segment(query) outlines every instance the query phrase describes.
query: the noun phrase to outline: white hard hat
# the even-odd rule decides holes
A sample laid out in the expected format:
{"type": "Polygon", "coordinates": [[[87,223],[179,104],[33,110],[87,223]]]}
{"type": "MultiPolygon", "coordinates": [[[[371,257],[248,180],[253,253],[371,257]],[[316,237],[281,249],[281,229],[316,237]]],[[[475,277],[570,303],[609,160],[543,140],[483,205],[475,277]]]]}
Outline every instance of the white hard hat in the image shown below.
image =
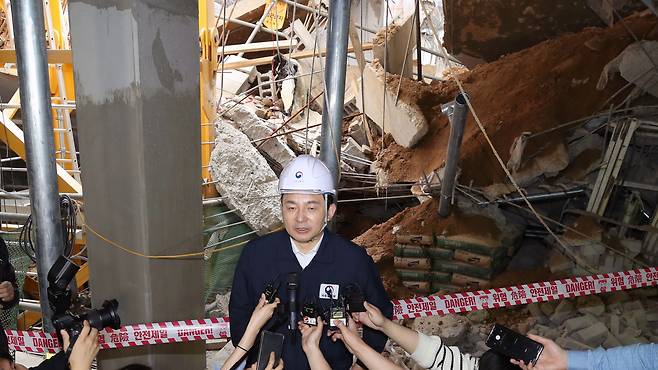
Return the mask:
{"type": "Polygon", "coordinates": [[[336,192],[334,185],[333,176],[325,164],[320,160],[308,155],[300,155],[288,164],[281,173],[279,181],[279,190],[280,194],[291,193],[332,194],[335,198],[336,192]]]}

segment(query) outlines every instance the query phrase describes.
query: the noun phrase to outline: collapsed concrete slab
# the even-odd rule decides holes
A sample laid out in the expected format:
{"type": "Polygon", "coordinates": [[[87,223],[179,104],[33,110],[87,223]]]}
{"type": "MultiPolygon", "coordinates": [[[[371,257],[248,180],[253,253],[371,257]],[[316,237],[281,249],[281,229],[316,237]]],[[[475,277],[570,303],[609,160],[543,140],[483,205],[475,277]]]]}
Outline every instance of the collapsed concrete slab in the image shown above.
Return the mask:
{"type": "Polygon", "coordinates": [[[385,87],[384,80],[385,76],[382,66],[376,62],[366,65],[363,74],[364,95],[361,92],[360,78],[356,85],[357,92],[356,97],[357,101],[356,105],[359,109],[363,109],[368,117],[373,120],[384,133],[390,133],[397,144],[406,148],[412,148],[428,131],[428,123],[421,110],[416,104],[406,102],[400,99],[396,103],[396,90],[389,84],[385,87]]]}
{"type": "Polygon", "coordinates": [[[654,73],[649,73],[654,67],[655,61],[658,56],[658,41],[648,41],[644,40],[631,44],[621,53],[604,67],[597,85],[597,89],[601,90],[605,88],[610,77],[617,72],[627,81],[636,85],[639,93],[639,91],[645,91],[658,98],[658,79],[654,73]]]}
{"type": "MultiPolygon", "coordinates": [[[[246,134],[250,141],[265,138],[272,134],[275,128],[273,124],[260,118],[255,111],[244,105],[238,105],[233,108],[228,110],[224,115],[229,121],[225,121],[246,134]]],[[[283,167],[297,156],[288,145],[283,137],[277,137],[262,142],[254,143],[257,145],[261,144],[259,149],[266,153],[271,158],[283,167]]],[[[234,106],[231,103],[230,107],[234,106]]]]}
{"type": "Polygon", "coordinates": [[[395,22],[386,29],[380,30],[375,36],[373,40],[373,56],[380,61],[381,64],[385,66],[387,72],[400,75],[411,78],[413,69],[413,55],[416,44],[415,28],[415,20],[413,16],[409,16],[407,19],[399,23],[395,22]]]}
{"type": "Polygon", "coordinates": [[[219,120],[216,125],[216,136],[215,147],[211,153],[210,170],[217,189],[229,207],[235,209],[251,228],[261,235],[279,227],[282,223],[278,193],[278,178],[265,159],[253,146],[247,136],[234,127],[223,120],[219,120]]]}
{"type": "Polygon", "coordinates": [[[370,161],[366,155],[365,155],[361,145],[356,142],[352,137],[347,137],[346,143],[342,146],[341,151],[341,156],[342,160],[347,162],[350,166],[361,172],[370,167],[370,161]]]}

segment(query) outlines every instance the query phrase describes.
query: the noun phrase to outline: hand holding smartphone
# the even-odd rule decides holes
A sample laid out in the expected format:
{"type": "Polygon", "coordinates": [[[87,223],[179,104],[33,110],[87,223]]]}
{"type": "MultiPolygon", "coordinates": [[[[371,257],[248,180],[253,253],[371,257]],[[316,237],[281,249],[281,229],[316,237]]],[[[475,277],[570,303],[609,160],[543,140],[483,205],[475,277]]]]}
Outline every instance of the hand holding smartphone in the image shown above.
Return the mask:
{"type": "Polygon", "coordinates": [[[267,367],[271,353],[275,353],[275,358],[274,367],[276,368],[280,362],[285,336],[280,333],[276,333],[268,331],[262,331],[260,345],[257,363],[257,370],[263,370],[267,367]]]}
{"type": "Polygon", "coordinates": [[[492,349],[513,359],[517,360],[521,360],[526,364],[536,364],[543,350],[543,345],[531,339],[501,325],[495,324],[486,341],[486,345],[492,349]]]}

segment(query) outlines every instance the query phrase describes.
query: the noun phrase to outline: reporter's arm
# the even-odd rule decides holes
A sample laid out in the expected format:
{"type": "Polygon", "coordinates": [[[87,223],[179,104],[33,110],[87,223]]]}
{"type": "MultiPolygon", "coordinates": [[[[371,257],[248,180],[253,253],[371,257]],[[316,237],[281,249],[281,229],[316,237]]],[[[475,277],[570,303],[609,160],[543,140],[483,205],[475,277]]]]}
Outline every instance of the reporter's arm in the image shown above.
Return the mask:
{"type": "Polygon", "coordinates": [[[606,350],[601,348],[589,351],[567,351],[567,362],[569,370],[585,370],[596,369],[605,370],[620,369],[624,368],[629,369],[654,369],[658,361],[658,344],[653,343],[651,344],[642,344],[613,348],[606,350]]]}
{"type": "Polygon", "coordinates": [[[319,348],[319,343],[323,332],[324,324],[321,317],[317,317],[317,326],[311,326],[307,325],[302,322],[299,322],[299,327],[302,337],[302,348],[305,353],[310,366],[311,370],[331,370],[330,366],[327,362],[319,348]]]}
{"type": "Polygon", "coordinates": [[[258,335],[265,324],[272,316],[274,311],[279,303],[278,297],[272,304],[267,304],[265,296],[261,294],[261,297],[251,316],[243,335],[234,350],[224,364],[222,368],[224,370],[230,369],[234,366],[250,351],[257,339],[258,335]]]}

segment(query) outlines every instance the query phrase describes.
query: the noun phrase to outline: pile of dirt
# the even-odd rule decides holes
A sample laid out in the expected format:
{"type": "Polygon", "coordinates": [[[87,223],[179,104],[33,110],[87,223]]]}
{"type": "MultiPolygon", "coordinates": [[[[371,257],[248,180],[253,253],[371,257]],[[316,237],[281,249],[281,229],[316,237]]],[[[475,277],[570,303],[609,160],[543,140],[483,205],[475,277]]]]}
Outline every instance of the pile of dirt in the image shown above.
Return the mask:
{"type": "MultiPolygon", "coordinates": [[[[504,57],[495,62],[478,66],[474,69],[459,76],[471,100],[497,151],[505,162],[509,159],[509,151],[514,139],[526,131],[537,133],[566,122],[585,117],[607,108],[608,99],[627,82],[618,76],[602,91],[596,90],[596,83],[604,66],[635,40],[620,22],[611,28],[590,28],[536,45],[530,48],[504,57]]],[[[453,80],[428,84],[403,78],[400,99],[419,105],[430,126],[429,133],[413,148],[404,148],[394,143],[386,146],[379,158],[391,182],[416,181],[425,173],[429,173],[443,164],[447,147],[449,129],[448,118],[441,113],[441,105],[453,99],[459,90],[453,80]]],[[[483,186],[506,181],[505,176],[471,115],[469,113],[462,146],[460,165],[462,172],[459,182],[483,186]]],[[[645,13],[624,19],[624,23],[640,39],[655,40],[658,34],[656,17],[645,13]]],[[[545,143],[561,139],[566,133],[559,131],[529,139],[524,156],[529,158],[541,150],[545,143]]],[[[391,85],[396,87],[400,77],[390,76],[391,85]]],[[[623,93],[615,99],[624,99],[623,93]]]]}
{"type": "Polygon", "coordinates": [[[376,225],[353,240],[357,244],[367,249],[375,262],[387,263],[392,259],[395,240],[395,234],[414,234],[451,236],[456,235],[489,241],[499,241],[502,236],[500,230],[492,219],[484,216],[464,213],[458,207],[454,207],[450,216],[443,219],[438,217],[438,201],[430,200],[419,205],[402,211],[384,223],[376,225]]]}

